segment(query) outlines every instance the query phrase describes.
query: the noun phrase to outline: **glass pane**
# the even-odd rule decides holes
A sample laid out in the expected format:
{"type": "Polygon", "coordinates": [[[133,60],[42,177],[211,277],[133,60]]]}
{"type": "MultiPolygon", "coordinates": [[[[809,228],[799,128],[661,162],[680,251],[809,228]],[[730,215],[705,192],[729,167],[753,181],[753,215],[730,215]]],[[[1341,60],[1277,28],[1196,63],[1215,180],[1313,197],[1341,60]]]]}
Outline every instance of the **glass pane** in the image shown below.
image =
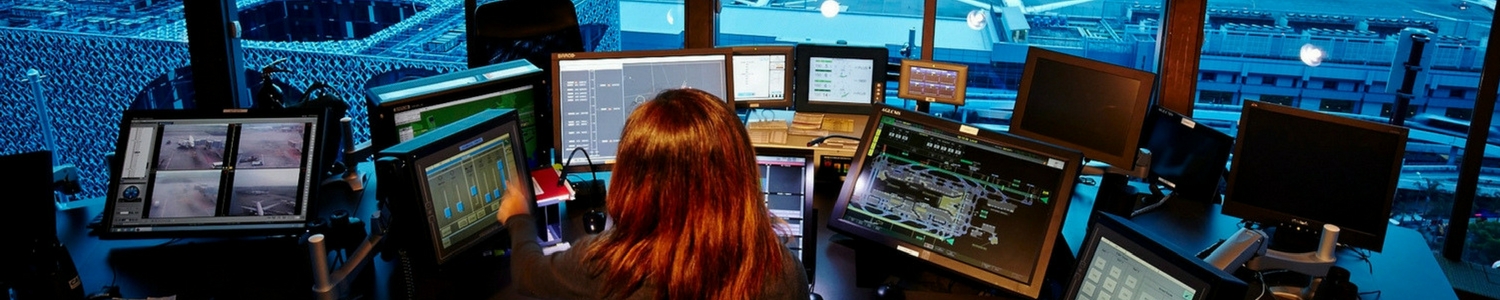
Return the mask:
{"type": "MultiPolygon", "coordinates": [[[[919,48],[910,46],[920,43],[922,27],[923,1],[915,0],[726,0],[721,15],[717,43],[722,46],[749,45],[794,45],[800,43],[830,44],[845,44],[853,46],[882,47],[889,51],[888,63],[898,63],[903,56],[903,51],[909,51],[914,58],[919,48]]],[[[897,98],[897,87],[895,81],[887,81],[886,88],[887,101],[899,105],[901,100],[897,98]]],[[[888,73],[896,70],[888,68],[888,73]]]]}
{"type": "MultiPolygon", "coordinates": [[[[1402,30],[1413,30],[1429,38],[1419,62],[1423,69],[1412,79],[1410,105],[1406,107],[1405,126],[1411,128],[1399,183],[1392,209],[1391,222],[1420,232],[1434,251],[1440,251],[1452,205],[1452,196],[1469,123],[1474,116],[1473,107],[1485,45],[1494,11],[1476,4],[1483,1],[1417,1],[1395,0],[1352,8],[1341,2],[1311,1],[1256,2],[1252,9],[1244,1],[1220,0],[1209,1],[1194,116],[1232,135],[1244,101],[1264,101],[1387,124],[1400,108],[1397,93],[1407,75],[1400,65],[1407,63],[1413,42],[1402,30]]],[[[1475,255],[1473,261],[1487,266],[1499,258],[1491,251],[1484,255],[1475,255]]],[[[1500,155],[1492,150],[1485,156],[1500,155]]]]}
{"type": "MultiPolygon", "coordinates": [[[[932,114],[998,130],[1008,124],[1028,45],[1047,47],[1104,61],[1154,71],[1157,54],[1154,46],[1161,13],[1160,1],[1137,2],[1115,1],[1051,1],[1047,3],[1012,0],[977,0],[973,1],[939,1],[936,14],[934,60],[967,64],[970,72],[966,105],[959,108],[944,104],[931,105],[932,114]],[[1141,13],[1141,7],[1155,9],[1149,13],[1141,13]]],[[[854,44],[884,45],[891,50],[891,61],[921,57],[921,17],[924,0],[885,1],[869,0],[737,0],[725,6],[718,40],[721,45],[845,41],[854,44]]],[[[915,103],[897,97],[897,83],[888,82],[887,103],[914,109],[915,103]]]]}
{"type": "Polygon", "coordinates": [[[0,84],[6,92],[0,94],[0,115],[8,116],[0,123],[0,155],[56,148],[56,164],[72,164],[79,169],[81,193],[74,195],[80,199],[102,197],[108,184],[108,164],[104,154],[114,151],[120,112],[127,108],[178,108],[192,104],[181,101],[193,95],[187,40],[181,1],[97,1],[70,3],[59,1],[25,1],[0,4],[0,11],[7,11],[9,17],[0,21],[0,71],[0,84]],[[48,148],[49,140],[56,144],[55,148],[48,148]]]}
{"type": "Polygon", "coordinates": [[[682,49],[684,42],[684,0],[620,0],[619,5],[619,23],[621,28],[620,37],[620,50],[651,50],[682,49]]]}
{"type": "Polygon", "coordinates": [[[396,3],[373,1],[272,1],[251,3],[239,8],[238,16],[245,31],[242,42],[247,72],[255,75],[245,77],[250,91],[258,91],[262,85],[271,84],[280,87],[287,105],[313,100],[304,98],[307,89],[317,83],[327,84],[326,91],[342,98],[350,108],[346,113],[352,120],[356,143],[368,141],[370,133],[364,91],[370,87],[467,68],[463,1],[411,1],[396,3]],[[260,72],[276,61],[275,67],[287,71],[273,73],[263,78],[260,72]]]}

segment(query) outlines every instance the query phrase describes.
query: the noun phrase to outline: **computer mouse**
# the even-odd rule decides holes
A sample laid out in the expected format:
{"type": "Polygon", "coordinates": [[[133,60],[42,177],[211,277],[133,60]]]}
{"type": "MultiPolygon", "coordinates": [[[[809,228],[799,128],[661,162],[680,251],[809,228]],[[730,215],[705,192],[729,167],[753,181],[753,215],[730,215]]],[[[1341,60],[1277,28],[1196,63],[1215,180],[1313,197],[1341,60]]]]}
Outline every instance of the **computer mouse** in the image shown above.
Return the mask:
{"type": "Polygon", "coordinates": [[[584,231],[590,234],[596,234],[601,232],[605,229],[607,221],[606,215],[603,211],[591,210],[583,215],[584,231]]]}

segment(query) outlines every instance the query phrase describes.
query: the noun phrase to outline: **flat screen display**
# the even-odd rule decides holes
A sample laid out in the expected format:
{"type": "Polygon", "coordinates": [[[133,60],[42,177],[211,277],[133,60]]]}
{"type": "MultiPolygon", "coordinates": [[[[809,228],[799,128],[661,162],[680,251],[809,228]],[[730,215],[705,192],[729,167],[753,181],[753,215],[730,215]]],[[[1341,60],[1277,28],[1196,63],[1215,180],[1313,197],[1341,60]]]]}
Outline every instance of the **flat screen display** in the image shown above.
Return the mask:
{"type": "Polygon", "coordinates": [[[1171,299],[1194,300],[1219,299],[1245,299],[1246,283],[1196,258],[1183,255],[1163,239],[1145,232],[1117,216],[1102,213],[1094,215],[1087,235],[1080,250],[1079,263],[1068,287],[1066,299],[1102,300],[1107,299],[1171,299]]]}
{"type": "Polygon", "coordinates": [[[1090,159],[1104,162],[1116,167],[1129,170],[1133,168],[1143,121],[1149,108],[1156,74],[1037,47],[1028,49],[1028,56],[1017,96],[1010,132],[1081,151],[1090,159]]]}
{"type": "Polygon", "coordinates": [[[378,150],[409,140],[487,109],[498,108],[516,109],[521,122],[522,138],[529,163],[533,165],[546,164],[545,150],[550,147],[550,126],[538,126],[549,123],[550,101],[538,102],[539,99],[548,99],[542,83],[546,76],[540,69],[524,60],[518,60],[375,87],[369,90],[372,145],[378,150]]]}
{"type": "MultiPolygon", "coordinates": [[[[1320,228],[1326,223],[1341,227],[1338,242],[1375,251],[1382,250],[1395,191],[1401,171],[1408,129],[1257,101],[1247,101],[1242,110],[1223,210],[1224,214],[1265,223],[1269,226],[1287,225],[1291,227],[1320,228]]],[[[1308,234],[1309,242],[1316,244],[1316,235],[1308,234]]]]}
{"type": "Polygon", "coordinates": [[[584,148],[595,165],[611,165],[616,155],[625,119],[641,104],[653,98],[663,90],[679,88],[697,88],[727,101],[732,93],[730,49],[689,49],[687,50],[574,53],[561,53],[554,56],[553,80],[555,100],[556,150],[558,161],[569,166],[589,165],[581,156],[569,162],[565,157],[576,148],[584,148]]]}
{"type": "Polygon", "coordinates": [[[787,246],[803,263],[808,272],[808,277],[812,278],[815,255],[816,241],[813,237],[815,231],[812,211],[813,169],[813,154],[811,150],[757,147],[756,154],[757,165],[761,178],[763,192],[769,209],[773,215],[787,222],[787,232],[781,232],[782,236],[787,239],[787,246]]]}
{"type": "Polygon", "coordinates": [[[433,259],[440,265],[451,260],[468,249],[503,231],[496,217],[503,195],[511,182],[524,189],[523,195],[531,195],[532,186],[521,150],[520,137],[515,114],[512,110],[489,109],[412,140],[389,148],[378,154],[377,170],[385,170],[381,178],[387,180],[381,187],[391,190],[387,200],[392,207],[392,221],[407,224],[401,228],[393,228],[397,235],[407,236],[404,243],[417,251],[419,257],[430,251],[433,259]]]}
{"type": "Polygon", "coordinates": [[[733,52],[733,64],[734,75],[732,79],[735,91],[732,100],[737,108],[783,108],[792,106],[792,92],[793,66],[792,46],[740,46],[731,48],[733,52]]]}
{"type": "Polygon", "coordinates": [[[907,99],[956,105],[964,105],[967,82],[968,65],[908,59],[902,61],[900,76],[901,83],[898,89],[898,96],[907,99]]]}
{"type": "Polygon", "coordinates": [[[830,223],[832,228],[893,247],[900,251],[994,286],[1032,297],[1036,297],[1068,204],[1081,159],[1077,152],[1003,134],[990,132],[918,113],[882,106],[877,115],[872,116],[847,181],[843,186],[830,223]]]}
{"type": "Polygon", "coordinates": [[[293,233],[305,227],[309,214],[309,203],[314,197],[319,178],[315,165],[323,131],[322,112],[292,111],[230,113],[177,111],[125,111],[122,121],[101,237],[112,238],[293,233]]]}
{"type": "Polygon", "coordinates": [[[798,44],[795,49],[796,60],[794,105],[799,112],[857,114],[868,115],[876,104],[885,102],[886,70],[890,55],[888,50],[884,47],[808,44],[798,44]]]}
{"type": "Polygon", "coordinates": [[[1150,176],[1158,183],[1171,189],[1174,197],[1203,202],[1217,203],[1219,184],[1224,173],[1234,141],[1232,137],[1206,125],[1197,122],[1183,115],[1162,107],[1156,107],[1148,118],[1144,130],[1142,146],[1151,151],[1152,157],[1150,168],[1150,176]]]}

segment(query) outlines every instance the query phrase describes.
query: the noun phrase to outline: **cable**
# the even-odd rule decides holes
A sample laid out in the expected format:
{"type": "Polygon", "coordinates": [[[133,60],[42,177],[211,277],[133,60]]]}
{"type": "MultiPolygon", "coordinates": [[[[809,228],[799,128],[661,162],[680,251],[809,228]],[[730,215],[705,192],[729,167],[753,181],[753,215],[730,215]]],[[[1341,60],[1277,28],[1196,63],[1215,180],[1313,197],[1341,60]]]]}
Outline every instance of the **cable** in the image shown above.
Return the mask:
{"type": "Polygon", "coordinates": [[[811,140],[807,142],[807,147],[812,147],[822,143],[826,140],[833,138],[840,138],[852,140],[856,141],[860,141],[860,138],[845,135],[831,134],[830,135],[822,136],[811,140]]]}
{"type": "MultiPolygon", "coordinates": [[[[597,166],[592,161],[587,151],[581,147],[575,147],[570,153],[567,159],[565,160],[564,165],[571,165],[571,161],[578,152],[582,152],[586,161],[589,166],[593,182],[598,182],[597,173],[597,166]]],[[[560,176],[559,179],[558,185],[564,184],[563,183],[570,174],[566,176],[560,176]]],[[[591,183],[594,192],[597,196],[599,191],[597,186],[591,183]]]]}
{"type": "Polygon", "coordinates": [[[1265,280],[1264,277],[1263,271],[1257,271],[1253,274],[1255,274],[1256,279],[1260,282],[1262,287],[1261,292],[1255,299],[1260,299],[1265,296],[1266,292],[1269,290],[1269,286],[1265,280]]]}

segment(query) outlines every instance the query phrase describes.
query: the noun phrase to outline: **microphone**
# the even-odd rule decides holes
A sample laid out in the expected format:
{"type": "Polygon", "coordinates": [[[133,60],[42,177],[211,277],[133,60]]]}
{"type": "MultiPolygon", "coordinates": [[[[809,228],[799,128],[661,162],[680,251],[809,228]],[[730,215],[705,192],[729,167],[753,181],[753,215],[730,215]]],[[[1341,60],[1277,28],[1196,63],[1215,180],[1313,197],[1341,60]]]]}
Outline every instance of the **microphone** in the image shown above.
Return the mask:
{"type": "Polygon", "coordinates": [[[860,138],[845,135],[833,134],[829,134],[831,135],[822,136],[811,140],[807,142],[807,146],[810,147],[816,146],[831,138],[840,138],[847,139],[855,141],[860,141],[860,138]]]}

